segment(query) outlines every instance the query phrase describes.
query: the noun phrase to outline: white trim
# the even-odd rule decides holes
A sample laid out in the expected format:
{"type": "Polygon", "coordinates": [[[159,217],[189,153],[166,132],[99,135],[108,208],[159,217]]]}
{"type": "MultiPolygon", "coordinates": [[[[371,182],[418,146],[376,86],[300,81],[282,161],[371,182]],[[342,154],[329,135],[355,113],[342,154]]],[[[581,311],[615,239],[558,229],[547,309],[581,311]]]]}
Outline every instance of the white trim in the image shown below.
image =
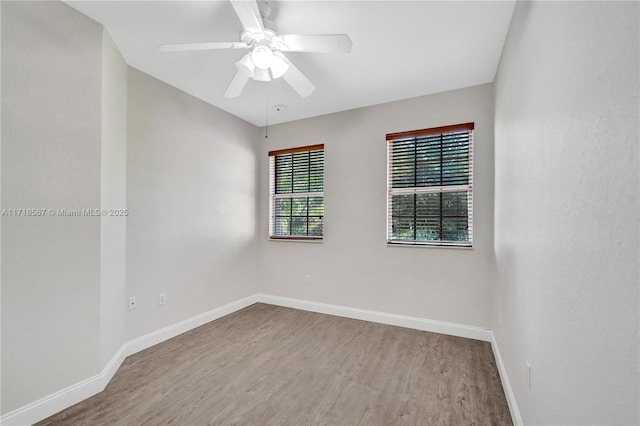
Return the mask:
{"type": "Polygon", "coordinates": [[[155,345],[163,342],[195,328],[244,308],[258,302],[258,298],[255,294],[227,304],[171,325],[139,337],[129,341],[125,344],[127,356],[134,354],[155,345]]]}
{"type": "Polygon", "coordinates": [[[105,388],[124,360],[125,358],[125,343],[115,354],[100,373],[68,387],[60,390],[8,413],[0,418],[0,424],[8,426],[11,425],[30,425],[46,418],[60,411],[86,399],[100,392],[105,388]]]}
{"type": "Polygon", "coordinates": [[[385,324],[444,334],[489,342],[491,341],[491,331],[485,328],[427,319],[356,308],[277,296],[258,294],[258,302],[287,307],[308,311],[385,324]]]}
{"type": "Polygon", "coordinates": [[[524,424],[520,411],[518,407],[516,398],[510,383],[506,368],[502,358],[496,338],[492,330],[491,332],[491,344],[502,384],[506,397],[513,423],[517,426],[523,426],[524,424]]]}
{"type": "Polygon", "coordinates": [[[42,398],[10,412],[0,417],[0,424],[8,426],[13,425],[31,425],[92,396],[104,390],[126,357],[136,353],[202,325],[251,305],[259,301],[256,294],[230,303],[171,325],[124,343],[100,373],[42,398]]]}

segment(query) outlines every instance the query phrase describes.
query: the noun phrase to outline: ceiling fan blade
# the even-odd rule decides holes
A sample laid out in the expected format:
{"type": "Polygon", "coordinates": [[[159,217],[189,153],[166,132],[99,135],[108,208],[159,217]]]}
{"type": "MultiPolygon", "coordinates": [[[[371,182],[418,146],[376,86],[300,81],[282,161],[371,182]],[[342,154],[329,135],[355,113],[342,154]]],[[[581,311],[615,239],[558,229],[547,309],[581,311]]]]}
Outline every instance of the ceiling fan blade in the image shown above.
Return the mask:
{"type": "Polygon", "coordinates": [[[171,44],[167,44],[159,45],[158,48],[161,51],[171,52],[174,51],[190,51],[203,50],[226,49],[239,49],[248,48],[248,44],[243,42],[206,42],[202,43],[193,43],[171,44]]]}
{"type": "Polygon", "coordinates": [[[227,98],[234,98],[238,97],[243,90],[250,77],[247,73],[239,69],[236,73],[229,85],[224,95],[227,98]]]}
{"type": "Polygon", "coordinates": [[[312,94],[315,89],[315,87],[307,77],[280,52],[273,52],[286,62],[289,66],[288,70],[281,77],[302,97],[306,97],[312,94]]]}
{"type": "Polygon", "coordinates": [[[286,52],[306,52],[329,53],[349,53],[352,48],[352,42],[348,35],[344,34],[310,35],[289,34],[280,36],[286,48],[279,49],[286,52]]]}
{"type": "Polygon", "coordinates": [[[258,6],[255,0],[229,0],[234,9],[244,29],[249,32],[254,33],[261,33],[265,30],[258,6]]]}

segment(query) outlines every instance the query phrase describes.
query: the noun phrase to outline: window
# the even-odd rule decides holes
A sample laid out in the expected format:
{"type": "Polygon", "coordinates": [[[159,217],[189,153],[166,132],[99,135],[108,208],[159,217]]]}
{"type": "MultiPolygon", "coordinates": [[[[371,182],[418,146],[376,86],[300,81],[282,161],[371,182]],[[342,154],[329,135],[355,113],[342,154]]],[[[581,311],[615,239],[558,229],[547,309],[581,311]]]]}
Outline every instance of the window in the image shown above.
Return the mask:
{"type": "Polygon", "coordinates": [[[323,239],[324,205],[324,145],[308,146],[269,152],[270,168],[270,216],[269,231],[271,239],[288,239],[319,240],[323,239]]]}
{"type": "Polygon", "coordinates": [[[410,244],[460,246],[472,246],[472,180],[473,136],[474,122],[457,125],[391,134],[386,136],[388,147],[388,185],[387,244],[410,244]]]}

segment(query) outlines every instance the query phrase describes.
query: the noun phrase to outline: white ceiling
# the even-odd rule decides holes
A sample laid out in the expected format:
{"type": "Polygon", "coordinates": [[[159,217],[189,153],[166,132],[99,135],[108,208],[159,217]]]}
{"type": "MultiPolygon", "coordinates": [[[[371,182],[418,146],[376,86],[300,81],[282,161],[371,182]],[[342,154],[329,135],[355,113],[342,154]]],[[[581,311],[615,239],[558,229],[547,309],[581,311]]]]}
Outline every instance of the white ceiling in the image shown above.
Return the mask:
{"type": "Polygon", "coordinates": [[[272,1],[274,12],[272,19],[282,33],[318,34],[347,33],[353,42],[351,54],[287,53],[288,58],[316,85],[315,93],[302,99],[281,79],[265,83],[251,80],[237,99],[226,99],[223,95],[236,70],[234,64],[244,54],[245,50],[228,50],[177,52],[159,52],[158,44],[221,41],[239,41],[240,23],[228,0],[212,1],[66,1],[72,6],[105,26],[128,64],[194,96],[258,126],[265,125],[268,111],[268,124],[273,124],[486,83],[493,81],[514,7],[515,1],[272,1]],[[284,111],[276,112],[275,105],[286,105],[284,111]]]}

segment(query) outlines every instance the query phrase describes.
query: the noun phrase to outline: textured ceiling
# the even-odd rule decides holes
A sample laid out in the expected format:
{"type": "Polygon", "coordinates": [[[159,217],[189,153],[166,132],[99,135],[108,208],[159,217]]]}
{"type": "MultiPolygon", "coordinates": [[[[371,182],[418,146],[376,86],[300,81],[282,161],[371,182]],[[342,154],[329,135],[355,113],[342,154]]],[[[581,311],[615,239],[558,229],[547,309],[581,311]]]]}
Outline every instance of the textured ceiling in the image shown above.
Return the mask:
{"type": "Polygon", "coordinates": [[[105,26],[128,64],[194,96],[256,125],[263,126],[268,121],[273,124],[475,85],[493,81],[513,10],[515,1],[442,1],[293,1],[271,2],[274,12],[272,19],[282,33],[318,34],[345,33],[351,37],[353,48],[351,54],[287,53],[288,58],[316,85],[315,93],[302,99],[281,79],[266,83],[251,80],[237,99],[226,99],[223,95],[235,72],[234,64],[246,51],[240,50],[177,52],[161,52],[156,49],[159,44],[215,41],[238,41],[241,25],[229,2],[220,1],[66,1],[72,6],[105,26]],[[286,105],[282,111],[277,111],[275,105],[286,105]]]}

